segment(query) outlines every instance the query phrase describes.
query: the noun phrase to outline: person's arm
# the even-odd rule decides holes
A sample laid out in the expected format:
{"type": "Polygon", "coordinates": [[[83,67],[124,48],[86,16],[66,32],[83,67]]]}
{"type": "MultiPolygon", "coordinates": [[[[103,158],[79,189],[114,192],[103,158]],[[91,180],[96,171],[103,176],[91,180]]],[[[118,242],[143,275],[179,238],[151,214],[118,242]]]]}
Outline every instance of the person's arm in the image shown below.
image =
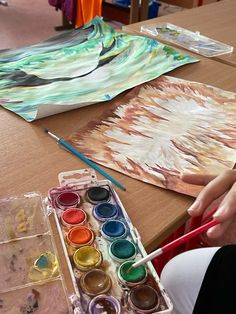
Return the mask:
{"type": "Polygon", "coordinates": [[[219,205],[217,210],[214,214],[213,217],[218,219],[221,223],[211,228],[207,231],[207,235],[212,238],[216,238],[222,235],[225,231],[233,218],[236,214],[236,170],[227,170],[222,174],[218,176],[205,175],[191,174],[182,174],[181,179],[185,182],[193,184],[205,186],[196,199],[192,206],[188,209],[188,213],[192,216],[197,216],[203,213],[213,201],[224,195],[223,199],[219,205]]]}

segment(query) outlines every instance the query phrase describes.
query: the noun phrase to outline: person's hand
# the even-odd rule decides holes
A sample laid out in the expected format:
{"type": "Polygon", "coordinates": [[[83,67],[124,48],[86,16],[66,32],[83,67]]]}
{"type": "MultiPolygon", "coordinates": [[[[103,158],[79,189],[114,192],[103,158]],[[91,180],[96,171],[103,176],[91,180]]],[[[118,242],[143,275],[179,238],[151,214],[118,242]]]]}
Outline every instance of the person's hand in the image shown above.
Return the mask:
{"type": "Polygon", "coordinates": [[[196,199],[192,206],[188,209],[188,213],[192,216],[197,216],[202,214],[214,201],[223,196],[223,198],[218,206],[218,208],[213,216],[221,223],[211,228],[207,231],[207,235],[211,238],[216,238],[222,235],[225,231],[232,220],[236,214],[236,170],[227,170],[222,174],[218,176],[207,175],[189,174],[182,174],[181,179],[185,182],[192,184],[201,185],[205,186],[196,199]]]}

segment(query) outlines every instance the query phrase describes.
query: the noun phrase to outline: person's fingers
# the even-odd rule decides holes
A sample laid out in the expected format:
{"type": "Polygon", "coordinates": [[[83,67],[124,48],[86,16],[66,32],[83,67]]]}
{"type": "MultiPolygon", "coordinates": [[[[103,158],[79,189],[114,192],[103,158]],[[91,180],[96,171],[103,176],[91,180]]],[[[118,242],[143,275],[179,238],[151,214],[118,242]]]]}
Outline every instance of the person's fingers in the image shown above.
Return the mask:
{"type": "Polygon", "coordinates": [[[236,171],[234,170],[229,170],[218,176],[207,184],[205,188],[201,191],[195,201],[192,205],[188,210],[188,213],[192,216],[197,216],[201,214],[207,209],[210,204],[221,196],[227,191],[229,190],[236,180],[236,171]]]}
{"type": "Polygon", "coordinates": [[[187,183],[188,183],[196,185],[201,185],[205,186],[206,185],[211,181],[216,178],[216,175],[212,175],[196,174],[192,174],[182,173],[180,176],[181,180],[187,183]]]}
{"type": "Polygon", "coordinates": [[[211,238],[217,238],[223,235],[226,230],[231,222],[233,217],[236,215],[236,181],[232,186],[230,190],[224,198],[216,212],[214,213],[213,217],[218,220],[221,223],[211,228],[207,231],[207,235],[211,238]]]}
{"type": "Polygon", "coordinates": [[[207,231],[207,236],[212,239],[214,239],[218,238],[223,235],[230,224],[232,222],[229,220],[227,221],[226,221],[215,226],[211,228],[207,231]]]}
{"type": "Polygon", "coordinates": [[[219,207],[215,213],[214,213],[213,217],[217,219],[218,221],[223,222],[228,220],[233,216],[236,214],[236,181],[232,186],[230,190],[224,198],[221,203],[219,207]]]}

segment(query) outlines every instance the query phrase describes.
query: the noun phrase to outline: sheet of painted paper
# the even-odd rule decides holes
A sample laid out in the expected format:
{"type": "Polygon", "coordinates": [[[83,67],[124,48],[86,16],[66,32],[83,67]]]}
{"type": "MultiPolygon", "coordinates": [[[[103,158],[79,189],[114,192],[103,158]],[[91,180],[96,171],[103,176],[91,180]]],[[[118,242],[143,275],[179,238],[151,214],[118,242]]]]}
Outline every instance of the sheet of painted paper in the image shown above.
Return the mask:
{"type": "Polygon", "coordinates": [[[200,190],[198,187],[183,183],[179,178],[180,172],[195,173],[208,173],[217,174],[228,168],[232,168],[236,159],[236,94],[203,84],[170,77],[164,76],[137,87],[118,100],[113,102],[112,108],[97,121],[92,122],[83,129],[76,132],[69,137],[71,144],[90,159],[105,166],[116,170],[134,178],[165,188],[189,195],[196,196],[200,190]]]}
{"type": "Polygon", "coordinates": [[[82,28],[73,30],[59,35],[44,42],[28,47],[0,51],[0,105],[16,113],[28,121],[32,121],[43,117],[111,99],[123,91],[155,78],[162,74],[182,65],[198,61],[194,58],[180,53],[169,47],[164,45],[153,39],[143,37],[126,35],[115,31],[97,17],[82,28]]]}

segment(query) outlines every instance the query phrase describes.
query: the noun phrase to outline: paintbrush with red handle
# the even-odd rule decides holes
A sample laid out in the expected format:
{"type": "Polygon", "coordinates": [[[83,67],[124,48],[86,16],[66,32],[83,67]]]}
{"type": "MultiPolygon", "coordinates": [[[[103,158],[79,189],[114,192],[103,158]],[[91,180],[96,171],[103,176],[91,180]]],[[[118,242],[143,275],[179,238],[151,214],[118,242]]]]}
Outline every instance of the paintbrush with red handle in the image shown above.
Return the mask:
{"type": "Polygon", "coordinates": [[[134,268],[144,264],[158,256],[186,242],[195,236],[201,233],[218,224],[220,223],[215,219],[214,219],[209,222],[189,232],[169,243],[160,248],[159,248],[141,259],[134,263],[130,268],[134,268]]]}

